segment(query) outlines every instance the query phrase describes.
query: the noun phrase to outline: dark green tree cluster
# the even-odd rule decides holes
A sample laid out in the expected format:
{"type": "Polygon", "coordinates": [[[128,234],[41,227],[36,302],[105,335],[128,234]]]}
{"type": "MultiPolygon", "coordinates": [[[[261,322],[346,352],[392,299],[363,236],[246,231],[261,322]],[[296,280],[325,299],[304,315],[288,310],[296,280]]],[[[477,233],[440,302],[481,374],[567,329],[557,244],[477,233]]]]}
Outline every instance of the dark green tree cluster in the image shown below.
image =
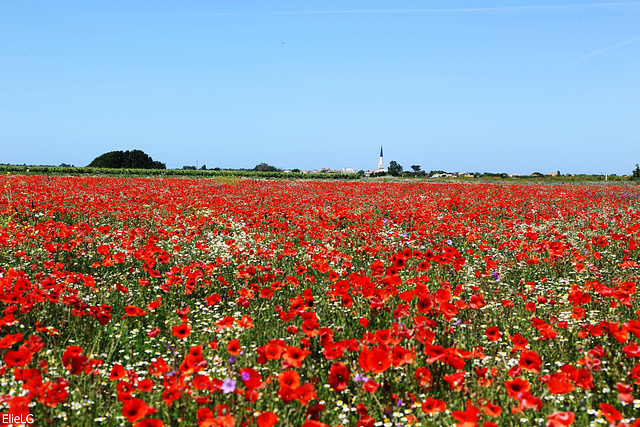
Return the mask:
{"type": "Polygon", "coordinates": [[[633,180],[640,181],[640,165],[636,164],[636,168],[635,169],[632,173],[632,175],[631,179],[633,180]]]}
{"type": "Polygon", "coordinates": [[[114,151],[102,154],[94,159],[88,166],[88,167],[121,169],[125,168],[130,169],[166,169],[166,164],[154,160],[141,150],[128,150],[126,151],[114,151]]]}
{"type": "Polygon", "coordinates": [[[261,163],[257,165],[256,165],[253,170],[255,171],[262,172],[275,172],[279,170],[277,168],[266,163],[261,163]]]}
{"type": "Polygon", "coordinates": [[[389,175],[395,176],[399,176],[403,171],[403,167],[395,161],[391,161],[389,164],[388,171],[389,175]]]}

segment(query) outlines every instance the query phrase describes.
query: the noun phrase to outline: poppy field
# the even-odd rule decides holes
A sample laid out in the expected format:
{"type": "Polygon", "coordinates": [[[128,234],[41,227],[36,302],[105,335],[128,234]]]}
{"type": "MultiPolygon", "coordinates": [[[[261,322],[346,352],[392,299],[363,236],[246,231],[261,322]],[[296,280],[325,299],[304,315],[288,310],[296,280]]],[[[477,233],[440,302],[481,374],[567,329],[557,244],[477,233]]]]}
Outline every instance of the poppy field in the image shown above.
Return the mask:
{"type": "Polygon", "coordinates": [[[253,180],[34,176],[2,175],[0,187],[0,425],[111,426],[436,426],[640,426],[640,188],[635,186],[459,184],[253,180]]]}

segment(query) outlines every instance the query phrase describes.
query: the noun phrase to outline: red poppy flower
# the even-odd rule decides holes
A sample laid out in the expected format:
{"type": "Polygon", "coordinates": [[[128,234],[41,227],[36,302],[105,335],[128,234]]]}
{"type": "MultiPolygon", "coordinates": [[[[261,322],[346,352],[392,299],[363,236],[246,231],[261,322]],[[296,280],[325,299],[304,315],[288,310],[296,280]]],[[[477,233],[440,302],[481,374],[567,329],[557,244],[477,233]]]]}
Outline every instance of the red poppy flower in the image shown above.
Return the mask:
{"type": "Polygon", "coordinates": [[[265,384],[262,380],[261,374],[252,368],[245,368],[240,371],[241,373],[241,378],[243,383],[247,389],[251,390],[263,388],[265,384]]]}
{"type": "Polygon", "coordinates": [[[265,345],[264,350],[264,354],[267,360],[280,360],[285,350],[286,346],[286,341],[278,339],[274,339],[265,345]]]}
{"type": "Polygon", "coordinates": [[[325,345],[323,354],[327,360],[331,360],[342,357],[347,346],[344,342],[335,343],[331,342],[325,345]]]}
{"type": "Polygon", "coordinates": [[[208,408],[202,407],[197,410],[197,422],[199,427],[212,427],[218,424],[215,419],[214,412],[208,408]]]}
{"type": "Polygon", "coordinates": [[[23,340],[23,335],[22,333],[18,333],[16,334],[9,334],[4,337],[0,340],[0,348],[8,348],[14,344],[18,342],[23,340]]]}
{"type": "Polygon", "coordinates": [[[375,393],[375,392],[380,386],[380,384],[375,381],[371,379],[370,379],[363,384],[363,389],[367,392],[371,394],[375,393]]]}
{"type": "Polygon", "coordinates": [[[141,419],[146,415],[149,408],[143,400],[135,398],[131,398],[123,404],[122,412],[123,416],[125,416],[129,422],[133,422],[137,421],[141,419]]]}
{"type": "Polygon", "coordinates": [[[516,379],[510,381],[506,381],[505,384],[506,389],[509,396],[515,399],[519,398],[520,393],[527,392],[530,390],[530,385],[528,381],[524,379],[518,378],[514,378],[516,379]]]}
{"type": "Polygon", "coordinates": [[[424,348],[424,351],[427,356],[429,356],[427,360],[428,363],[433,363],[437,361],[443,361],[446,357],[446,352],[443,347],[438,345],[426,344],[424,348]]]}
{"type": "Polygon", "coordinates": [[[414,376],[415,378],[422,387],[427,388],[431,386],[433,382],[433,378],[431,372],[425,367],[421,367],[415,370],[414,376]]]}
{"type": "Polygon", "coordinates": [[[462,384],[464,381],[465,373],[464,371],[460,371],[453,374],[448,375],[448,374],[444,375],[444,379],[449,384],[451,391],[458,391],[462,390],[462,384]]]}
{"type": "Polygon", "coordinates": [[[121,382],[120,380],[116,386],[116,387],[118,394],[118,400],[123,402],[127,400],[131,397],[131,395],[135,390],[133,384],[127,381],[121,380],[121,382]]]}
{"type": "Polygon", "coordinates": [[[190,334],[192,329],[191,325],[187,323],[183,323],[183,324],[175,326],[172,327],[172,334],[179,339],[187,338],[190,334]]]}
{"type": "Polygon", "coordinates": [[[316,399],[316,391],[314,385],[311,383],[307,383],[302,385],[296,389],[295,394],[296,392],[296,399],[303,405],[307,405],[308,402],[313,399],[316,399]]]}
{"type": "Polygon", "coordinates": [[[542,409],[542,402],[540,398],[533,395],[528,391],[519,394],[520,403],[519,407],[521,410],[534,408],[538,411],[542,409]]]}
{"type": "Polygon", "coordinates": [[[631,343],[622,348],[622,351],[627,358],[640,357],[640,345],[636,343],[631,343]]]}
{"type": "Polygon", "coordinates": [[[398,295],[399,298],[405,302],[409,302],[413,299],[415,295],[414,291],[410,290],[405,291],[401,292],[398,295]]]}
{"type": "Polygon", "coordinates": [[[302,426],[303,427],[330,427],[330,426],[326,424],[319,421],[315,420],[312,419],[305,422],[302,426]]]}
{"type": "Polygon", "coordinates": [[[360,354],[359,361],[362,368],[365,372],[381,373],[387,370],[392,365],[389,357],[388,352],[378,347],[371,349],[363,349],[360,354]]]}
{"type": "Polygon", "coordinates": [[[547,387],[552,394],[566,394],[571,392],[575,390],[575,386],[561,378],[551,378],[546,384],[547,387]]]}
{"type": "Polygon", "coordinates": [[[285,405],[291,401],[296,399],[296,389],[286,386],[281,386],[278,391],[278,395],[285,405]]]}
{"type": "Polygon", "coordinates": [[[570,377],[571,380],[576,386],[586,390],[592,389],[594,385],[593,384],[593,377],[591,373],[590,369],[585,368],[583,369],[577,369],[570,377]]]}
{"type": "Polygon", "coordinates": [[[97,249],[97,253],[101,255],[105,255],[110,254],[110,249],[108,245],[100,245],[95,249],[97,249]]]}
{"type": "Polygon", "coordinates": [[[428,261],[424,260],[418,264],[418,269],[422,271],[426,271],[430,268],[430,264],[428,261]]]}
{"type": "Polygon", "coordinates": [[[615,425],[617,421],[624,419],[621,413],[611,405],[607,403],[600,403],[599,406],[600,409],[607,420],[611,425],[615,425]]]}
{"type": "Polygon", "coordinates": [[[113,255],[113,261],[116,263],[124,263],[125,261],[125,253],[121,252],[118,252],[113,255]]]}
{"type": "Polygon", "coordinates": [[[94,287],[95,285],[95,281],[93,277],[88,275],[87,275],[85,276],[84,277],[84,285],[90,287],[94,287]]]}
{"type": "Polygon", "coordinates": [[[88,357],[82,353],[82,348],[78,346],[68,346],[63,355],[62,360],[63,366],[73,375],[77,375],[81,374],[87,365],[88,357]]]}
{"type": "Polygon", "coordinates": [[[164,358],[159,357],[156,361],[151,363],[149,367],[149,371],[151,375],[158,377],[163,376],[161,375],[169,371],[170,369],[169,365],[162,359],[164,358]]]}
{"type": "Polygon", "coordinates": [[[222,299],[220,295],[214,293],[210,296],[205,298],[206,301],[209,306],[212,306],[222,301],[222,299]]]}
{"type": "Polygon", "coordinates": [[[472,405],[470,400],[467,403],[467,409],[464,411],[453,411],[451,414],[452,417],[458,421],[459,421],[465,426],[470,426],[474,425],[478,419],[478,415],[480,412],[480,410],[472,405]]]}
{"type": "Polygon", "coordinates": [[[440,412],[446,410],[446,404],[444,401],[429,397],[421,405],[422,409],[425,413],[430,414],[440,412]]]}
{"type": "Polygon", "coordinates": [[[232,340],[228,342],[227,347],[229,354],[235,356],[235,355],[239,355],[241,351],[241,345],[238,339],[232,339],[232,340]]]}
{"type": "Polygon", "coordinates": [[[405,258],[401,257],[396,257],[395,260],[392,260],[393,264],[394,262],[394,267],[399,270],[403,269],[407,264],[407,260],[405,258]]]}
{"type": "Polygon", "coordinates": [[[125,377],[126,373],[124,369],[120,364],[116,363],[113,367],[110,374],[109,379],[114,381],[119,380],[125,377]]]}
{"type": "Polygon", "coordinates": [[[31,362],[33,356],[26,346],[22,345],[17,351],[7,351],[4,359],[6,364],[9,366],[25,366],[31,362]]]}
{"type": "Polygon", "coordinates": [[[297,347],[289,346],[286,351],[283,355],[284,360],[288,362],[292,366],[298,368],[302,366],[303,361],[309,353],[308,351],[297,347]]]}
{"type": "Polygon", "coordinates": [[[153,381],[147,378],[144,379],[139,381],[137,385],[137,390],[139,391],[148,392],[152,391],[154,385],[153,381]]]}
{"type": "Polygon", "coordinates": [[[485,406],[483,408],[483,412],[487,415],[495,418],[496,417],[500,416],[502,412],[502,408],[500,406],[496,405],[491,402],[487,402],[485,406]]]}
{"type": "Polygon", "coordinates": [[[519,361],[519,365],[523,370],[535,373],[539,372],[541,368],[541,358],[536,352],[532,351],[525,351],[521,353],[519,361]]]}
{"type": "Polygon", "coordinates": [[[274,413],[270,411],[268,411],[261,413],[256,419],[256,421],[258,425],[258,427],[271,427],[277,424],[279,420],[278,416],[274,413]]]}
{"type": "MultiPolygon", "coordinates": [[[[59,403],[65,402],[68,396],[68,381],[61,377],[54,381],[50,388],[44,397],[44,404],[49,407],[55,407],[59,403]]],[[[9,412],[14,412],[10,402],[9,412]]]]}
{"type": "Polygon", "coordinates": [[[376,331],[375,330],[375,335],[376,341],[380,344],[388,344],[392,341],[391,331],[387,329],[381,329],[376,331]]]}
{"type": "Polygon", "coordinates": [[[107,324],[112,320],[112,316],[110,313],[106,313],[101,311],[95,315],[96,320],[103,326],[107,324]]]}
{"type": "Polygon", "coordinates": [[[289,387],[293,389],[297,388],[300,384],[300,378],[298,372],[294,370],[287,370],[281,372],[278,376],[278,383],[280,388],[289,387]]]}
{"type": "Polygon", "coordinates": [[[209,378],[205,375],[198,374],[193,377],[192,382],[193,387],[198,390],[208,389],[211,385],[211,382],[209,378]]]}
{"type": "Polygon", "coordinates": [[[134,316],[143,316],[147,314],[147,312],[143,310],[139,307],[134,305],[128,305],[130,306],[125,306],[125,313],[129,316],[133,317],[134,316]]]}
{"type": "Polygon", "coordinates": [[[440,288],[435,292],[435,296],[438,302],[446,302],[452,300],[452,295],[450,289],[440,288]]]}
{"type": "Polygon", "coordinates": [[[526,350],[526,346],[529,344],[528,340],[518,333],[514,335],[509,337],[511,341],[512,341],[514,346],[511,351],[513,353],[518,351],[522,351],[526,350]]]}
{"type": "Polygon", "coordinates": [[[340,363],[333,363],[330,370],[328,382],[332,389],[336,391],[341,391],[345,389],[350,378],[350,372],[348,368],[344,364],[340,363]]]}
{"type": "Polygon", "coordinates": [[[575,419],[575,414],[572,412],[556,412],[547,416],[547,421],[545,427],[564,427],[571,426],[575,419]]]}
{"type": "Polygon", "coordinates": [[[133,424],[133,427],[164,427],[164,421],[157,419],[150,418],[146,418],[133,424]]]}
{"type": "Polygon", "coordinates": [[[202,354],[202,346],[195,346],[190,349],[190,351],[185,357],[184,362],[180,366],[180,371],[181,371],[188,375],[199,372],[203,369],[207,367],[208,364],[202,354]]]}
{"type": "Polygon", "coordinates": [[[34,354],[38,353],[44,346],[44,344],[39,336],[35,335],[31,335],[27,341],[26,340],[24,344],[31,353],[34,354]]]}
{"type": "Polygon", "coordinates": [[[182,393],[180,390],[173,388],[168,388],[170,389],[165,389],[162,394],[162,399],[166,406],[172,406],[173,402],[181,397],[182,393]]]}
{"type": "Polygon", "coordinates": [[[499,328],[494,326],[495,327],[489,327],[485,332],[486,335],[489,340],[490,341],[495,342],[493,341],[498,341],[501,337],[501,332],[499,328]]]}

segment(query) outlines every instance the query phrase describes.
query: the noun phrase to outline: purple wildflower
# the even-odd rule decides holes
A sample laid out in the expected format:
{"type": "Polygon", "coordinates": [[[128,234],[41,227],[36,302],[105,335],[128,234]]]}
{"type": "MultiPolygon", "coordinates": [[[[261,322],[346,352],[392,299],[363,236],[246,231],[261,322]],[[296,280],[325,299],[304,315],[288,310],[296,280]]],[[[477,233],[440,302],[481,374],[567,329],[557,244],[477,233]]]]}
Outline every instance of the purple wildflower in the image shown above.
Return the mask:
{"type": "Polygon", "coordinates": [[[228,394],[234,392],[236,387],[236,383],[234,379],[227,379],[223,381],[221,388],[224,394],[228,394]]]}

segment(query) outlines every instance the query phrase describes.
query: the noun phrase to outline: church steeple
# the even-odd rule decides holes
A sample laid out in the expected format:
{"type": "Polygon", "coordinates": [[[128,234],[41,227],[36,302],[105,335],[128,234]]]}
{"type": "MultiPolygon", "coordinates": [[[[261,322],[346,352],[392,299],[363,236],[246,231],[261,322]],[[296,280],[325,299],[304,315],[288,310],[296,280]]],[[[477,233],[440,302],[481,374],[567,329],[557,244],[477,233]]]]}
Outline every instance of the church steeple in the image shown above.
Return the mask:
{"type": "Polygon", "coordinates": [[[381,145],[380,156],[378,166],[378,170],[384,170],[383,152],[383,149],[381,145]]]}

